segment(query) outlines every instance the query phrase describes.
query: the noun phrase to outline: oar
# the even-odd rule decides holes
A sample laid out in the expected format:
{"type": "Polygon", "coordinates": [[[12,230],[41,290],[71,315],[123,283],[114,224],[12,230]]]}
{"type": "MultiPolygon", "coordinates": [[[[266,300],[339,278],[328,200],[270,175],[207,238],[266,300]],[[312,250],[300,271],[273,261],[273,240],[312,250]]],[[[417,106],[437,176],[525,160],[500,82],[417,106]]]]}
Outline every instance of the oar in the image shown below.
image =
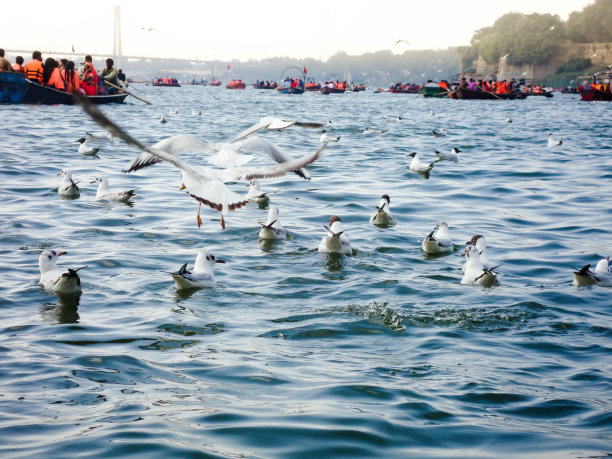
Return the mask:
{"type": "Polygon", "coordinates": [[[144,99],[137,96],[131,92],[125,89],[115,85],[107,81],[105,81],[105,84],[117,89],[123,91],[129,95],[130,95],[135,98],[150,105],[154,105],[152,103],[144,99]]]}

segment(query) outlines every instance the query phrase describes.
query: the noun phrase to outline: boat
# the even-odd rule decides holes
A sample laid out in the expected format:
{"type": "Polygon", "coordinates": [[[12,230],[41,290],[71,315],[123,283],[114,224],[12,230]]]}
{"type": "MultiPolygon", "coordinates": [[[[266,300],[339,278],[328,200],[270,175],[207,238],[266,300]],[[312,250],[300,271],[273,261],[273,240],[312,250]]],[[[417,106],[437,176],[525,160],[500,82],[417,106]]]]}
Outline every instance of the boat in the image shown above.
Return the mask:
{"type": "Polygon", "coordinates": [[[286,88],[282,87],[277,87],[276,90],[280,92],[278,93],[285,94],[303,94],[305,91],[305,89],[300,87],[290,87],[286,88]]]}
{"type": "Polygon", "coordinates": [[[445,98],[450,96],[451,92],[436,84],[435,86],[431,86],[425,85],[421,87],[420,92],[421,95],[426,98],[445,98]]]}
{"type": "Polygon", "coordinates": [[[275,82],[269,82],[267,83],[262,81],[262,82],[257,81],[259,82],[253,84],[253,88],[256,89],[274,89],[277,87],[277,83],[275,82]]]}
{"type": "MultiPolygon", "coordinates": [[[[50,87],[42,85],[34,81],[27,79],[24,74],[15,72],[0,72],[0,103],[25,104],[42,104],[49,105],[58,104],[73,105],[75,102],[73,94],[50,87]]],[[[122,103],[128,95],[127,92],[109,95],[84,96],[95,104],[122,103]]]]}
{"type": "Polygon", "coordinates": [[[530,92],[526,92],[524,93],[528,96],[542,96],[548,98],[552,98],[553,96],[553,91],[551,90],[547,91],[535,92],[534,91],[530,92]]]}
{"type": "Polygon", "coordinates": [[[161,87],[179,87],[181,86],[176,78],[155,78],[152,83],[152,86],[161,87]]]}
{"type": "Polygon", "coordinates": [[[206,83],[205,84],[205,85],[212,86],[219,86],[223,83],[222,82],[218,80],[214,77],[213,77],[211,81],[206,83]]]}
{"type": "MultiPolygon", "coordinates": [[[[579,89],[580,96],[583,101],[612,101],[612,94],[610,90],[604,91],[594,87],[592,85],[585,87],[579,89]]],[[[610,88],[610,86],[607,87],[610,88]]]]}
{"type": "Polygon", "coordinates": [[[407,84],[398,83],[389,87],[390,93],[409,94],[418,94],[420,90],[421,86],[414,84],[407,83],[407,84]]]}
{"type": "Polygon", "coordinates": [[[244,82],[241,81],[243,80],[232,80],[231,82],[226,85],[226,89],[230,89],[241,90],[245,89],[246,86],[244,82]]]}
{"type": "Polygon", "coordinates": [[[339,93],[343,93],[347,90],[346,89],[337,87],[333,87],[323,86],[320,90],[321,93],[326,95],[328,94],[339,93]]]}
{"type": "Polygon", "coordinates": [[[321,84],[313,82],[310,82],[306,84],[305,89],[307,91],[319,91],[321,88],[321,84]]]}
{"type": "Polygon", "coordinates": [[[448,96],[453,99],[482,100],[508,100],[525,99],[527,98],[527,94],[517,89],[505,94],[496,94],[483,90],[471,90],[467,88],[457,88],[448,96]]]}

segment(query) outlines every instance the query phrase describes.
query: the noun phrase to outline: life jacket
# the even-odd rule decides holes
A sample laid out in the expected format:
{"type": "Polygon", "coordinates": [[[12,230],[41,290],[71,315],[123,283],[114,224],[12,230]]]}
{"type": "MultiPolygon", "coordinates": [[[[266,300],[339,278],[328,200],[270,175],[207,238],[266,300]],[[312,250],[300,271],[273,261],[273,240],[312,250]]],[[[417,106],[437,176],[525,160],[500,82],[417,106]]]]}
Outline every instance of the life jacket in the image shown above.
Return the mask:
{"type": "Polygon", "coordinates": [[[12,69],[16,72],[24,73],[24,71],[25,71],[23,66],[17,63],[13,63],[15,64],[12,64],[12,69]]]}
{"type": "Polygon", "coordinates": [[[41,85],[43,81],[43,66],[42,62],[36,59],[29,61],[24,68],[24,72],[27,78],[36,81],[41,85]]]}
{"type": "Polygon", "coordinates": [[[59,90],[65,90],[65,85],[60,75],[60,69],[58,68],[54,68],[56,69],[53,69],[52,73],[47,83],[47,86],[49,86],[59,90]]]}
{"type": "Polygon", "coordinates": [[[59,72],[60,78],[62,82],[63,86],[67,92],[72,93],[79,92],[80,86],[80,82],[78,72],[75,70],[73,70],[73,82],[68,82],[65,69],[61,69],[59,72]]]}

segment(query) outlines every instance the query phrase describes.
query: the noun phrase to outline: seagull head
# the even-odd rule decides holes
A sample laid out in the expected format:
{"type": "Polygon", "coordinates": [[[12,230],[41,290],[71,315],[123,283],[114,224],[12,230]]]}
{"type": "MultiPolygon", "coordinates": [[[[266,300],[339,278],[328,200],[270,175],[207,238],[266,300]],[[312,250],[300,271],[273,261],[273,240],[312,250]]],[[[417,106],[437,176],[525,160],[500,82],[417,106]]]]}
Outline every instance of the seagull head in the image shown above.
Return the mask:
{"type": "Polygon", "coordinates": [[[86,142],[86,138],[81,138],[75,141],[76,142],[80,143],[82,144],[86,142]]]}
{"type": "Polygon", "coordinates": [[[406,156],[414,158],[417,154],[416,152],[412,152],[410,153],[406,156]]]}
{"type": "Polygon", "coordinates": [[[443,229],[448,229],[448,226],[446,222],[442,221],[441,221],[439,222],[438,222],[434,229],[435,230],[439,230],[445,228],[443,229]]]}
{"type": "Polygon", "coordinates": [[[71,176],[71,171],[68,169],[64,169],[56,175],[61,176],[66,176],[68,178],[72,177],[71,176]]]}
{"type": "Polygon", "coordinates": [[[215,257],[216,256],[207,250],[202,250],[197,254],[194,271],[209,270],[213,267],[216,263],[227,263],[223,260],[215,257]]]}
{"type": "Polygon", "coordinates": [[[67,253],[68,252],[61,251],[49,250],[45,250],[40,254],[39,259],[39,266],[41,273],[57,267],[56,266],[57,258],[67,253]]]}

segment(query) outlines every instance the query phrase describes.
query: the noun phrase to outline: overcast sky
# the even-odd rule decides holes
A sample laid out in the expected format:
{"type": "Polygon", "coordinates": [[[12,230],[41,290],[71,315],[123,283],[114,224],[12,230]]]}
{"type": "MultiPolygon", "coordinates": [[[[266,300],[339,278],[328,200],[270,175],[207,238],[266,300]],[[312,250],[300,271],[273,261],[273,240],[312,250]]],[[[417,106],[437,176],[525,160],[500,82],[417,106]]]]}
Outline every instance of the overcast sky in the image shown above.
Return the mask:
{"type": "Polygon", "coordinates": [[[571,11],[581,10],[593,0],[514,0],[507,2],[491,2],[440,0],[428,2],[403,0],[335,1],[306,0],[302,2],[244,0],[216,1],[101,1],[66,4],[46,1],[32,0],[27,2],[3,1],[0,10],[0,47],[7,49],[69,51],[73,45],[77,54],[111,54],[113,46],[114,5],[121,5],[122,55],[157,57],[172,57],[203,60],[244,60],[280,56],[303,58],[310,57],[324,60],[341,50],[353,55],[387,49],[397,53],[410,49],[442,49],[449,46],[468,45],[474,30],[491,25],[500,16],[510,11],[558,14],[565,21],[571,11]],[[395,45],[398,40],[406,41],[395,45]]]}

